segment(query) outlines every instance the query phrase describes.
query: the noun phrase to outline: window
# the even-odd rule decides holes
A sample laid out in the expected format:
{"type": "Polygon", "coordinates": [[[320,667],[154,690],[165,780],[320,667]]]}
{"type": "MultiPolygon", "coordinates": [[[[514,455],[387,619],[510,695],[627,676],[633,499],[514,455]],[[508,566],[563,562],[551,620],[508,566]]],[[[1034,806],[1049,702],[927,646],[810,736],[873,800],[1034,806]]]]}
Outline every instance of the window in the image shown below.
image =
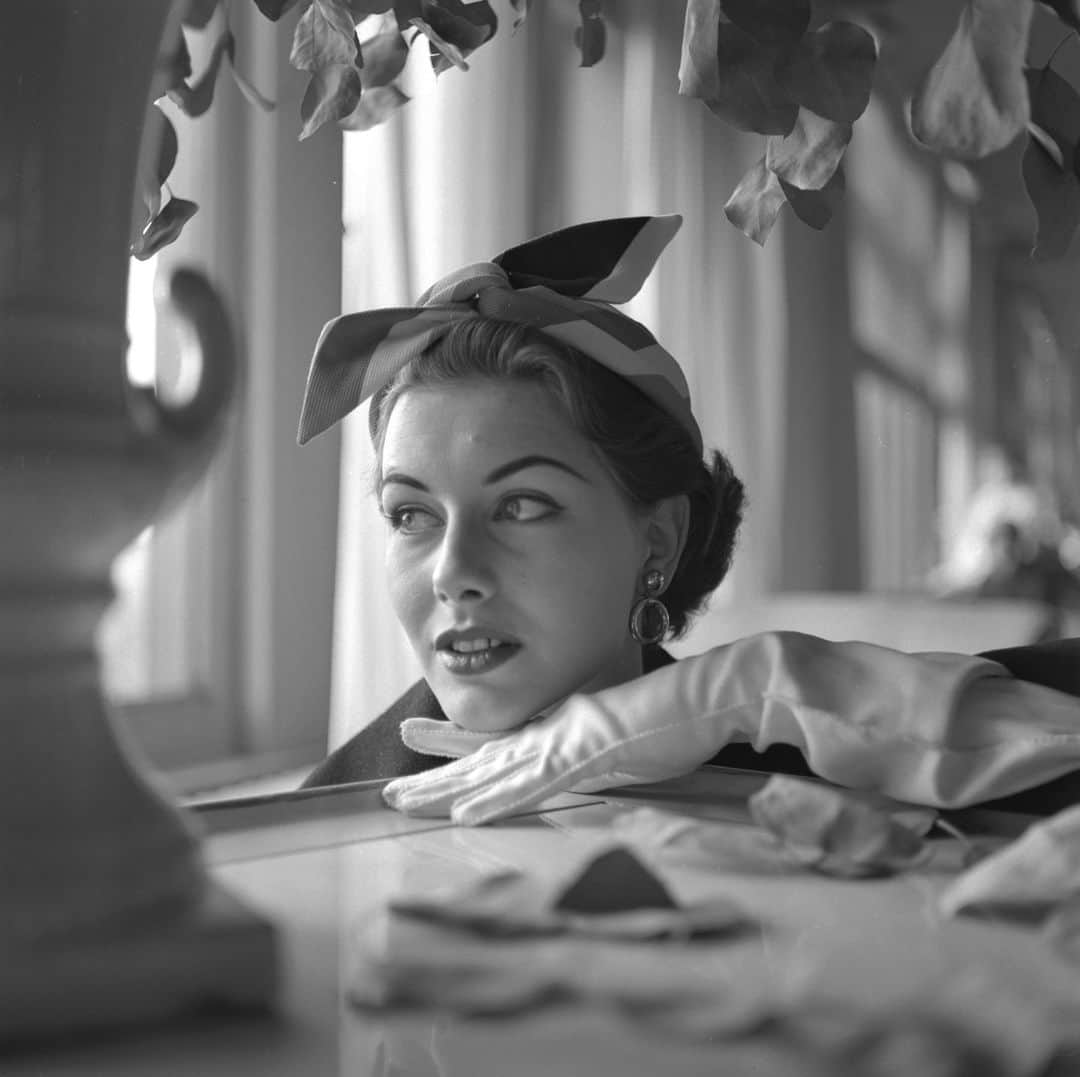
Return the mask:
{"type": "MultiPolygon", "coordinates": [[[[101,633],[108,687],[133,738],[159,768],[182,772],[180,784],[192,786],[313,761],[325,754],[329,704],[338,482],[338,437],[332,432],[302,450],[296,444],[296,424],[313,343],[323,323],[340,311],[341,143],[335,131],[299,144],[297,105],[304,77],[288,65],[289,38],[251,6],[231,13],[249,77],[282,107],[267,115],[251,107],[225,77],[219,80],[212,109],[194,122],[171,112],[181,150],[169,185],[201,206],[178,242],[161,253],[155,267],[137,266],[132,277],[135,349],[129,362],[138,381],[153,377],[181,392],[184,372],[174,353],[167,309],[151,314],[148,291],[180,264],[201,270],[217,289],[230,315],[244,372],[230,430],[208,475],[173,517],[150,528],[115,565],[120,596],[101,633]]],[[[197,33],[188,38],[195,69],[199,71],[207,43],[197,33]]]]}
{"type": "Polygon", "coordinates": [[[973,479],[975,432],[971,394],[977,363],[988,358],[974,353],[971,327],[972,289],[980,284],[972,266],[969,212],[963,196],[964,173],[955,171],[952,186],[919,155],[876,100],[860,121],[859,136],[849,149],[849,247],[852,332],[856,347],[855,401],[860,477],[861,540],[864,587],[869,590],[922,590],[969,495],[973,479]]]}

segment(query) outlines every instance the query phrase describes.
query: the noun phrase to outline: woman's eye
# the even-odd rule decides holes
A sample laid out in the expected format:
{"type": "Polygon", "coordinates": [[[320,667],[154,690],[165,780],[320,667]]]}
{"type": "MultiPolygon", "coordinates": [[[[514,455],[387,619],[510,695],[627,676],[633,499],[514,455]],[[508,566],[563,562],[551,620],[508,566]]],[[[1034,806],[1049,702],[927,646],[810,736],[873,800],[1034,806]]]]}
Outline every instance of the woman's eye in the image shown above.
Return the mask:
{"type": "Polygon", "coordinates": [[[554,514],[558,507],[546,499],[524,495],[515,495],[506,498],[501,502],[497,515],[497,519],[506,519],[518,522],[531,522],[543,519],[554,514]]]}
{"type": "Polygon", "coordinates": [[[385,517],[393,530],[409,534],[416,534],[430,529],[438,525],[438,519],[432,512],[416,506],[406,506],[384,512],[385,517]]]}

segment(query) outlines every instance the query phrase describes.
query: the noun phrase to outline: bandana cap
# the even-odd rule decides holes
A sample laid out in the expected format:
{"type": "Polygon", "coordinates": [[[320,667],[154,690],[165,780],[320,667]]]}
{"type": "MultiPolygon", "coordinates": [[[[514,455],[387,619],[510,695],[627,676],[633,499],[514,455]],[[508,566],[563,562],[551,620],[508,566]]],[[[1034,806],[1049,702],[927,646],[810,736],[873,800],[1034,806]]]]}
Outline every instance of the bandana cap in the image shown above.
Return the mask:
{"type": "Polygon", "coordinates": [[[327,323],[317,341],[302,404],[298,443],[306,443],[391,383],[396,373],[440,339],[454,323],[476,314],[525,325],[575,349],[626,379],[684,426],[699,453],[703,451],[702,435],[691,411],[688,384],[679,366],[645,326],[610,306],[633,298],[683,221],[679,215],[602,220],[565,228],[507,250],[489,262],[476,263],[453,272],[429,288],[412,308],[385,308],[343,315],[327,323]]]}

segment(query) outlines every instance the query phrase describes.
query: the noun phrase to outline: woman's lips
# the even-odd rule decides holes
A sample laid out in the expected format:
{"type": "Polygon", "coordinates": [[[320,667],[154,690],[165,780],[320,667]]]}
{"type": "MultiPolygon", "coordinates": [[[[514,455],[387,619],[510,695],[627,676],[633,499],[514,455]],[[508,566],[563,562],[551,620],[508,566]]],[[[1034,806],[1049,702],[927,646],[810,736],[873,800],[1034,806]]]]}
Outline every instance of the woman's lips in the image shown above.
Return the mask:
{"type": "Polygon", "coordinates": [[[502,665],[520,651],[521,646],[517,644],[499,644],[499,645],[475,651],[462,652],[447,648],[440,648],[437,652],[439,660],[447,671],[459,676],[471,676],[488,672],[502,665]]]}

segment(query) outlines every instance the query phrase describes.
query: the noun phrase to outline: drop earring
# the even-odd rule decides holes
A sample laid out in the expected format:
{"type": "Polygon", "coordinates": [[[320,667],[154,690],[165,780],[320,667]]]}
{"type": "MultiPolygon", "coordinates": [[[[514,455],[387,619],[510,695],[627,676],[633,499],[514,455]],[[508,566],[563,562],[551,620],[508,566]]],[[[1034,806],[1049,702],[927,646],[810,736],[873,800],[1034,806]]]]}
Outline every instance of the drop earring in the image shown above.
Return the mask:
{"type": "Polygon", "coordinates": [[[636,602],[631,611],[629,626],[631,635],[637,643],[644,646],[659,643],[670,629],[670,615],[664,603],[656,596],[663,591],[666,581],[663,573],[653,568],[645,574],[643,582],[645,595],[636,602]]]}

